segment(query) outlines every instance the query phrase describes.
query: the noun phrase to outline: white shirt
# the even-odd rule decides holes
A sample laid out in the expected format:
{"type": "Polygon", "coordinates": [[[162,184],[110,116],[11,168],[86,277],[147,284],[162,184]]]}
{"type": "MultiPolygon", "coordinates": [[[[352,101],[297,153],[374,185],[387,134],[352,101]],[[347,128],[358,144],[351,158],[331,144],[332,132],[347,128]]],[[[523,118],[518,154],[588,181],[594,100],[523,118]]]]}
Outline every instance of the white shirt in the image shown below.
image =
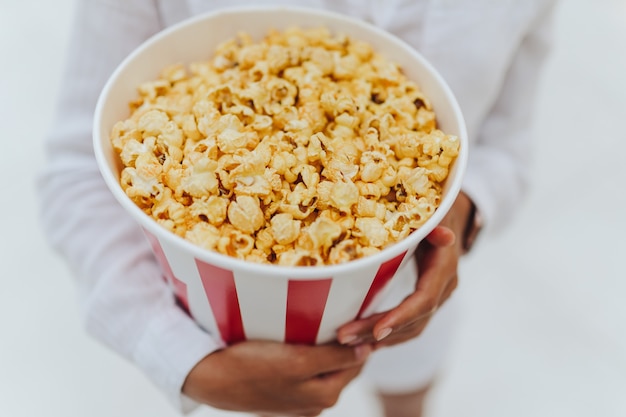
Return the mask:
{"type": "Polygon", "coordinates": [[[115,201],[100,176],[92,150],[92,116],[100,90],[116,66],[139,44],[163,28],[185,18],[208,10],[245,4],[294,4],[332,10],[362,18],[401,37],[424,55],[441,73],[455,93],[465,117],[471,144],[469,161],[463,189],[473,200],[485,219],[487,228],[496,229],[507,223],[523,195],[530,153],[529,125],[534,95],[549,36],[549,21],[554,0],[313,0],[291,1],[201,0],[80,0],[78,4],[66,71],[63,80],[55,124],[47,140],[47,161],[38,184],[44,228],[52,244],[67,261],[77,278],[81,306],[87,331],[136,364],[185,412],[195,405],[179,393],[185,378],[198,361],[221,346],[218,341],[202,330],[177,306],[164,281],[141,230],[115,201]]]}

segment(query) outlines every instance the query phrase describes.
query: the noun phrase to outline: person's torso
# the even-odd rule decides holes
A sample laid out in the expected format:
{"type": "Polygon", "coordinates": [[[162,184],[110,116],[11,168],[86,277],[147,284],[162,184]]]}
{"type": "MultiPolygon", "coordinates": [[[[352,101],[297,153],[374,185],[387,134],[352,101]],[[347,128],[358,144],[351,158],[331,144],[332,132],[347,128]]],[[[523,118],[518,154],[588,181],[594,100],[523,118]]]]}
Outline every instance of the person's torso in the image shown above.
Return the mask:
{"type": "Polygon", "coordinates": [[[184,18],[219,9],[246,6],[278,5],[308,7],[328,10],[352,16],[369,22],[403,39],[428,59],[446,80],[455,94],[464,113],[470,138],[474,137],[497,96],[513,56],[528,30],[545,4],[545,0],[302,0],[295,1],[277,0],[185,0],[183,8],[178,1],[174,13],[172,0],[160,0],[163,20],[167,26],[184,18]]]}

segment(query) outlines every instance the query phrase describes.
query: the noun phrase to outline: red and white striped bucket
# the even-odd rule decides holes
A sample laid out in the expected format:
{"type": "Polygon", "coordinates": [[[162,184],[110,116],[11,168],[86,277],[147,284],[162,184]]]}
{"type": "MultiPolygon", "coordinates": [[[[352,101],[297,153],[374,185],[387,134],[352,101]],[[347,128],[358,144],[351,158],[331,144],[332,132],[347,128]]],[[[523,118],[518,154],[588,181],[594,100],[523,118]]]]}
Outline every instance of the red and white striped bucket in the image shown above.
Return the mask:
{"type": "Polygon", "coordinates": [[[312,9],[283,7],[255,7],[223,10],[193,18],[159,33],[135,50],[115,71],[102,91],[95,113],[94,136],[94,150],[103,178],[118,201],[143,227],[172,290],[193,318],[203,327],[228,343],[249,339],[262,339],[308,344],[323,343],[333,340],[338,327],[373,310],[385,289],[396,273],[411,257],[419,242],[440,222],[459,192],[467,156],[467,134],[458,104],[444,80],[421,55],[399,39],[367,23],[337,14],[312,9]],[[327,27],[371,44],[375,50],[401,65],[406,75],[418,83],[434,107],[440,128],[459,137],[461,148],[445,186],[441,205],[427,222],[407,238],[374,255],[339,265],[316,267],[289,267],[254,264],[202,249],[164,229],[138,208],[125,194],[119,184],[119,164],[109,140],[110,131],[114,123],[127,117],[128,103],[136,98],[136,87],[144,81],[155,79],[161,69],[174,63],[188,63],[207,59],[217,45],[244,30],[257,40],[271,29],[282,29],[294,25],[302,27],[327,27]]]}
{"type": "Polygon", "coordinates": [[[292,277],[289,273],[276,274],[272,267],[260,272],[257,268],[245,269],[232,269],[199,259],[172,241],[158,239],[154,234],[146,232],[166,278],[180,302],[201,326],[215,334],[219,334],[226,344],[249,339],[261,339],[310,344],[323,343],[334,339],[336,327],[367,313],[396,272],[411,255],[407,250],[375,267],[365,264],[359,268],[344,268],[331,276],[302,277],[297,274],[299,268],[286,268],[296,270],[292,277]]]}

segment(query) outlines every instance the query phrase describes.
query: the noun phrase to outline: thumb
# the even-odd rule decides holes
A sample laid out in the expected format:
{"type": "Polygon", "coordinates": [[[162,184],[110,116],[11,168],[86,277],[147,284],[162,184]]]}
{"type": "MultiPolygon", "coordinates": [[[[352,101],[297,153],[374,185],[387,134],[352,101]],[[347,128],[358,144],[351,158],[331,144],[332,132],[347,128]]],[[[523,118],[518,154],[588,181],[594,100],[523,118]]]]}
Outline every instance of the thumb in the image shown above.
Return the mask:
{"type": "Polygon", "coordinates": [[[439,225],[434,228],[426,237],[427,242],[434,246],[440,247],[444,247],[451,246],[455,243],[456,239],[455,233],[448,227],[439,225]]]}

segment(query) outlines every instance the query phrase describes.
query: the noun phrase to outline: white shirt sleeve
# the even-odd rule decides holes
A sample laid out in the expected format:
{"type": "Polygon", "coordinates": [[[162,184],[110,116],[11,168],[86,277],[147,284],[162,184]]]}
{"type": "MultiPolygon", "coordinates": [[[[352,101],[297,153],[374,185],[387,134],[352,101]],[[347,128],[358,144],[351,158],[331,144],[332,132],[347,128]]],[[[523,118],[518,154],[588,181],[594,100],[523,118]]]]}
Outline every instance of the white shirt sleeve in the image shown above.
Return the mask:
{"type": "Polygon", "coordinates": [[[536,94],[551,38],[551,21],[556,0],[519,0],[500,2],[485,0],[466,1],[462,0],[426,1],[396,0],[392,2],[372,2],[377,8],[371,17],[372,21],[406,41],[430,61],[448,83],[457,98],[467,125],[470,145],[468,163],[463,189],[476,204],[489,231],[498,231],[508,224],[522,201],[527,188],[532,149],[531,126],[536,94]],[[395,2],[399,7],[388,7],[395,2]]]}
{"type": "Polygon", "coordinates": [[[525,35],[514,53],[509,53],[511,60],[491,109],[486,115],[477,131],[471,147],[463,188],[477,206],[482,215],[489,230],[499,231],[507,224],[521,203],[528,187],[532,150],[531,128],[533,111],[541,74],[551,41],[552,14],[556,1],[543,1],[539,11],[535,14],[525,35]]]}
{"type": "Polygon", "coordinates": [[[74,28],[68,53],[68,64],[62,83],[55,124],[46,143],[47,161],[39,177],[38,186],[44,230],[52,244],[68,262],[77,278],[80,302],[88,332],[139,366],[169,397],[178,408],[187,413],[196,405],[181,395],[181,387],[190,370],[206,355],[221,347],[220,342],[199,328],[185,312],[178,307],[162,276],[143,232],[117,203],[101,178],[93,153],[91,136],[93,111],[100,91],[115,66],[140,43],[161,29],[160,17],[153,1],[145,0],[121,3],[109,0],[78,1],[74,28]]]}

